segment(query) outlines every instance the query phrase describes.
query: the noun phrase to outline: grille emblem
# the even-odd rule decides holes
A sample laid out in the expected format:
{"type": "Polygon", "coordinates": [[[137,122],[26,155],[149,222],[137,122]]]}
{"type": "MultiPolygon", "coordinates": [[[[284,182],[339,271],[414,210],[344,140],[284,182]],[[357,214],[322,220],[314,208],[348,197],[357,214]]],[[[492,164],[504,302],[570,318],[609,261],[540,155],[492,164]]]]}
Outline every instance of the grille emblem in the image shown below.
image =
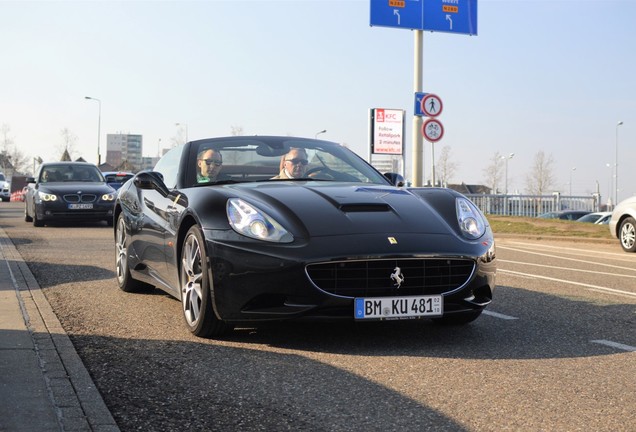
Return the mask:
{"type": "Polygon", "coordinates": [[[398,243],[396,238],[394,237],[389,237],[387,238],[390,244],[396,244],[398,243]]]}
{"type": "Polygon", "coordinates": [[[394,272],[390,275],[390,279],[394,281],[394,286],[396,286],[398,290],[403,282],[404,282],[405,278],[402,273],[400,267],[395,267],[394,272]]]}

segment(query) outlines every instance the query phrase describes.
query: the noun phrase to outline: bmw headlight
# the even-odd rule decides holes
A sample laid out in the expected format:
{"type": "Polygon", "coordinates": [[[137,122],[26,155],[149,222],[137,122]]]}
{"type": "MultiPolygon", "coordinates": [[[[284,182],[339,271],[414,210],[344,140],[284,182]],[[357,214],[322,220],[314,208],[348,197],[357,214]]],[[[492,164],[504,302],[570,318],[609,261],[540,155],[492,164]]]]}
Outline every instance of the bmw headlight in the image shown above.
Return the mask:
{"type": "Polygon", "coordinates": [[[107,194],[103,194],[101,198],[102,201],[113,201],[115,198],[116,193],[105,193],[107,194]]]}
{"type": "Polygon", "coordinates": [[[50,194],[45,192],[39,191],[38,190],[38,195],[41,200],[44,201],[55,201],[57,200],[57,196],[54,194],[50,194]]]}
{"type": "Polygon", "coordinates": [[[465,236],[471,239],[476,239],[484,235],[486,228],[486,223],[481,213],[471,201],[465,198],[456,198],[456,211],[459,225],[462,232],[465,236]]]}
{"type": "Polygon", "coordinates": [[[228,200],[226,209],[228,220],[232,228],[240,234],[256,239],[273,242],[287,243],[293,241],[293,236],[278,223],[264,212],[242,200],[237,198],[233,198],[228,200]]]}

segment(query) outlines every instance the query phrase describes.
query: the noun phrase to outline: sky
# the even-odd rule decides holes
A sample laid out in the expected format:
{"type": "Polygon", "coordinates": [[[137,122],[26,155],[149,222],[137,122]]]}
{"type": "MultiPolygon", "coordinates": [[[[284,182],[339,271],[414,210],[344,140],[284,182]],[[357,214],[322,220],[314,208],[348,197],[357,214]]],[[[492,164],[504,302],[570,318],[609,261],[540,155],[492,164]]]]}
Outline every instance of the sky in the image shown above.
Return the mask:
{"type": "MultiPolygon", "coordinates": [[[[0,1],[0,122],[17,148],[29,157],[56,160],[64,143],[62,132],[65,128],[76,137],[73,156],[97,163],[98,125],[102,160],[106,157],[106,134],[127,133],[143,135],[144,156],[154,156],[186,130],[189,140],[229,135],[238,127],[247,135],[281,135],[314,136],[344,144],[367,159],[370,108],[405,109],[406,176],[411,175],[414,92],[414,32],[407,29],[370,26],[370,0],[92,1],[0,1]],[[86,95],[102,101],[85,100],[86,95]]],[[[636,127],[636,0],[478,0],[478,34],[474,36],[439,32],[423,33],[423,92],[438,94],[445,108],[438,118],[444,126],[444,137],[434,145],[436,158],[447,145],[456,168],[451,183],[484,184],[495,154],[515,156],[508,160],[508,191],[524,193],[535,156],[540,150],[553,159],[554,191],[585,196],[600,190],[604,203],[609,193],[614,194],[612,178],[615,161],[618,157],[619,200],[635,194],[636,127]]],[[[431,144],[423,143],[423,179],[430,178],[431,144]]]]}

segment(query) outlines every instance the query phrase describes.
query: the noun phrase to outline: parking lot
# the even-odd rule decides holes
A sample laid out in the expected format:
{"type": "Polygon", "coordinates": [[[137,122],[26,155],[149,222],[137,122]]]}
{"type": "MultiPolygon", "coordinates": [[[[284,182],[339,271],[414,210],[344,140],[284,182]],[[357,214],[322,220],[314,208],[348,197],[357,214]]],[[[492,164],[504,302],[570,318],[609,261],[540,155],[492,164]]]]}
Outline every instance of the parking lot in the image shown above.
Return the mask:
{"type": "Polygon", "coordinates": [[[498,274],[494,302],[476,322],[464,327],[437,326],[428,321],[353,323],[284,323],[237,329],[224,340],[204,340],[191,336],[183,326],[180,303],[159,291],[147,294],[126,294],[117,288],[114,270],[114,243],[112,229],[104,223],[36,228],[24,221],[22,203],[7,203],[0,206],[0,223],[31,270],[97,386],[121,430],[462,430],[470,431],[529,430],[582,430],[609,431],[636,430],[636,255],[623,253],[617,242],[581,242],[497,236],[498,274]]]}

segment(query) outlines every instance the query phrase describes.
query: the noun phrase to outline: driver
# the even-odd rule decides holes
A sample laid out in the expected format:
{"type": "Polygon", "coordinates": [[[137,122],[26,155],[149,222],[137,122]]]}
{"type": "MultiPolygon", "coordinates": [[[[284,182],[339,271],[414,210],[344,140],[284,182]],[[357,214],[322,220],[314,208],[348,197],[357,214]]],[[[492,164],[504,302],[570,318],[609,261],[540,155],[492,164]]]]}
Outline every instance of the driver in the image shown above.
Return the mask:
{"type": "Polygon", "coordinates": [[[279,174],[272,179],[295,179],[304,177],[308,163],[307,152],[302,148],[293,148],[281,158],[281,169],[279,174]]]}

